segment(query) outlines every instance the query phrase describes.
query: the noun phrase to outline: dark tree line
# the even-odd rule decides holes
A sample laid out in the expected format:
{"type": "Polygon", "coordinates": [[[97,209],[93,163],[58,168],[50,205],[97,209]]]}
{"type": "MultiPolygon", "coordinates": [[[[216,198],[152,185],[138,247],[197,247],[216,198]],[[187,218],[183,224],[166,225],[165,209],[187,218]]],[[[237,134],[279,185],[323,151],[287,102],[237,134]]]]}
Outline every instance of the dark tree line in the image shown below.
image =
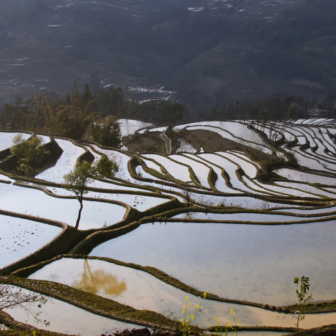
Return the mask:
{"type": "Polygon", "coordinates": [[[329,95],[323,99],[319,100],[313,97],[312,98],[300,96],[289,96],[282,94],[275,94],[260,99],[237,101],[221,105],[216,104],[210,109],[204,112],[199,113],[198,120],[232,120],[236,119],[245,120],[253,120],[257,121],[262,120],[272,120],[303,119],[323,117],[328,118],[336,118],[336,95],[329,95]]]}
{"type": "Polygon", "coordinates": [[[117,121],[117,115],[121,114],[121,110],[124,104],[119,102],[123,100],[122,93],[117,89],[112,88],[107,92],[102,92],[95,96],[91,93],[90,85],[86,85],[82,93],[78,88],[76,82],[71,93],[67,93],[63,96],[59,97],[54,94],[46,94],[39,92],[34,96],[25,100],[21,97],[17,96],[12,104],[6,104],[0,107],[0,128],[4,130],[24,130],[36,132],[43,132],[74,139],[85,139],[98,141],[104,145],[108,145],[118,147],[121,140],[120,130],[117,121]]]}
{"type": "Polygon", "coordinates": [[[121,141],[120,129],[117,119],[122,118],[136,119],[156,123],[173,125],[181,121],[188,114],[185,106],[176,102],[162,101],[151,101],[140,104],[127,98],[122,89],[110,87],[106,90],[101,90],[97,93],[93,94],[88,83],[81,92],[75,82],[71,93],[67,92],[64,96],[60,97],[54,94],[46,94],[39,92],[33,97],[27,99],[17,96],[12,104],[8,103],[0,107],[0,130],[24,130],[36,132],[43,132],[74,139],[82,139],[93,140],[108,146],[118,147],[121,141]]]}
{"type": "Polygon", "coordinates": [[[190,111],[185,105],[175,102],[160,100],[152,100],[141,104],[128,98],[124,91],[120,88],[111,88],[93,94],[88,83],[84,87],[83,91],[79,90],[75,82],[72,92],[60,97],[53,94],[46,94],[39,92],[34,96],[25,100],[21,97],[17,96],[12,104],[6,104],[0,107],[0,130],[24,130],[36,132],[43,132],[74,139],[93,140],[107,146],[118,147],[121,142],[121,136],[118,119],[123,118],[136,119],[157,124],[174,126],[178,123],[205,120],[248,120],[259,121],[325,117],[330,118],[336,118],[336,96],[330,95],[321,100],[300,96],[287,96],[283,94],[274,94],[261,99],[236,101],[221,105],[215,105],[210,109],[202,111],[190,111]]]}

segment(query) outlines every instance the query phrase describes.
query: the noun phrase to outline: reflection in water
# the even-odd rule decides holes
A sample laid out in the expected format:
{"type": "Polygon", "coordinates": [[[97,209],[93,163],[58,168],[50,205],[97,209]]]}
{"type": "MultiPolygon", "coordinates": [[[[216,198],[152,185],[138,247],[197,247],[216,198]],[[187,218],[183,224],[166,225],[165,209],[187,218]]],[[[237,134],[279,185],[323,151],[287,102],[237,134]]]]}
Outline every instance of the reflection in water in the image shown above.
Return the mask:
{"type": "Polygon", "coordinates": [[[335,261],[336,247],[336,228],[335,221],[322,222],[300,225],[295,224],[288,226],[283,225],[275,226],[230,224],[197,223],[167,222],[167,224],[143,225],[128,234],[106,242],[94,248],[90,255],[111,258],[126,262],[155,267],[189,285],[200,290],[216,294],[223,297],[277,305],[291,304],[295,302],[295,289],[292,285],[294,274],[308,274],[311,280],[311,291],[314,295],[314,300],[329,300],[336,297],[336,265],[335,261]]]}
{"type": "MultiPolygon", "coordinates": [[[[122,304],[141,310],[152,310],[172,319],[179,321],[181,317],[182,308],[185,304],[185,298],[187,295],[192,307],[200,303],[200,298],[194,295],[189,294],[166,283],[145,272],[131,268],[114,264],[106,261],[89,259],[87,262],[92,274],[96,270],[103,270],[109,274],[117,274],[120,279],[125,279],[128,288],[121,295],[114,297],[111,295],[104,294],[102,290],[97,294],[103,297],[114,299],[122,304]]],[[[202,328],[206,328],[216,325],[216,315],[219,315],[220,321],[226,321],[231,318],[230,309],[234,310],[235,314],[241,321],[241,325],[248,326],[274,326],[291,327],[295,325],[296,318],[294,314],[281,314],[277,312],[269,311],[254,307],[209,300],[204,300],[202,304],[202,311],[195,320],[195,324],[202,328]]],[[[83,259],[76,259],[64,258],[47,265],[29,277],[33,279],[52,280],[51,276],[56,273],[58,274],[57,282],[67,285],[71,285],[75,278],[81,279],[83,271],[83,259]]],[[[305,320],[301,322],[303,328],[311,328],[323,325],[335,323],[336,317],[336,313],[328,314],[310,314],[305,320]]],[[[269,336],[274,335],[267,332],[263,336],[269,336]]],[[[86,270],[87,276],[90,276],[88,268],[86,270]]]]}
{"type": "Polygon", "coordinates": [[[81,290],[95,294],[101,292],[107,295],[119,296],[127,289],[127,285],[125,281],[119,281],[117,276],[107,273],[103,269],[99,269],[92,272],[87,259],[85,259],[83,272],[79,281],[75,280],[72,285],[74,287],[81,290]]]}
{"type": "MultiPolygon", "coordinates": [[[[51,324],[42,328],[47,330],[64,334],[92,336],[113,334],[114,331],[121,331],[126,328],[130,330],[134,328],[139,328],[140,326],[123,322],[94,314],[72,305],[54,298],[52,300],[48,300],[41,311],[41,315],[39,315],[39,319],[48,321],[51,324]]],[[[41,323],[31,318],[27,321],[27,314],[19,305],[10,309],[4,310],[13,317],[17,321],[24,323],[28,323],[37,328],[41,328],[41,323]]],[[[36,293],[25,289],[21,289],[23,294],[30,293],[36,293]]],[[[26,333],[22,333],[22,335],[26,335],[26,333]]]]}

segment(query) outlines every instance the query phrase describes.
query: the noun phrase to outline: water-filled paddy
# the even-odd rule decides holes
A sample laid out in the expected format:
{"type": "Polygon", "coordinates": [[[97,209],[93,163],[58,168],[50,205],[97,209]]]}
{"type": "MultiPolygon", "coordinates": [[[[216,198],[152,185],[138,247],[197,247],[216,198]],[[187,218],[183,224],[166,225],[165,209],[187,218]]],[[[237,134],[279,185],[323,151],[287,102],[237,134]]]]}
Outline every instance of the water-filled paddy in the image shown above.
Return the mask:
{"type": "Polygon", "coordinates": [[[259,194],[275,195],[275,193],[274,193],[268,189],[268,190],[265,189],[256,184],[255,182],[247,178],[247,176],[242,176],[242,179],[249,188],[255,192],[255,191],[259,194]]]}
{"type": "Polygon", "coordinates": [[[14,180],[5,175],[0,174],[0,180],[5,181],[15,182],[14,181],[14,180]]]}
{"type": "MultiPolygon", "coordinates": [[[[95,260],[71,259],[65,258],[50,264],[33,274],[29,278],[54,281],[93,293],[139,309],[148,309],[162,314],[176,320],[180,320],[182,307],[187,305],[185,299],[187,295],[192,308],[192,314],[196,304],[201,305],[201,310],[194,322],[198,326],[205,328],[216,325],[215,315],[219,316],[221,322],[226,323],[228,319],[232,319],[229,309],[234,309],[236,316],[241,319],[241,325],[276,326],[292,327],[294,323],[295,316],[282,314],[248,306],[205,300],[182,291],[157,279],[148,273],[130,268],[113,264],[105,261],[95,260]]],[[[307,327],[318,326],[324,321],[330,321],[331,315],[321,315],[320,319],[307,317],[307,327]]]]}
{"type": "Polygon", "coordinates": [[[281,168],[283,169],[275,169],[274,172],[281,176],[288,178],[290,180],[312,183],[317,183],[329,185],[336,185],[336,178],[325,176],[315,174],[307,173],[296,170],[285,168],[281,168]]]}
{"type": "Polygon", "coordinates": [[[158,224],[146,224],[131,232],[126,235],[104,243],[94,249],[90,255],[95,256],[109,257],[128,262],[132,262],[146,266],[153,266],[200,290],[214,293],[223,297],[280,305],[295,302],[295,288],[293,281],[294,276],[305,275],[311,278],[311,290],[314,294],[314,300],[329,300],[336,297],[336,285],[335,281],[336,267],[334,262],[336,230],[335,223],[331,221],[318,223],[299,225],[265,227],[256,225],[176,223],[158,224]]]}
{"type": "Polygon", "coordinates": [[[145,158],[143,156],[142,159],[145,163],[147,167],[155,170],[161,174],[163,174],[162,170],[161,172],[161,167],[153,161],[145,158]]]}
{"type": "MultiPolygon", "coordinates": [[[[295,188],[309,192],[316,195],[321,195],[326,197],[335,198],[336,198],[336,194],[330,193],[326,191],[322,190],[307,184],[301,183],[285,182],[279,181],[275,184],[282,186],[290,188],[295,188]]],[[[311,197],[314,197],[314,195],[311,195],[311,197]]]]}
{"type": "Polygon", "coordinates": [[[257,169],[254,165],[249,162],[248,162],[233,154],[229,153],[221,152],[217,152],[217,154],[227,158],[236,163],[243,169],[247,176],[248,176],[251,178],[255,178],[257,174],[257,169]]]}
{"type": "Polygon", "coordinates": [[[134,182],[132,183],[142,184],[139,181],[132,179],[128,171],[128,162],[131,158],[131,157],[116,150],[111,150],[103,149],[95,145],[91,146],[98,152],[104,154],[111,160],[117,163],[118,167],[118,172],[116,172],[114,176],[118,178],[125,179],[123,180],[134,182]]]}
{"type": "MultiPolygon", "coordinates": [[[[15,132],[0,132],[0,151],[2,151],[6,149],[11,147],[13,144],[13,140],[16,135],[19,134],[19,133],[15,132]]],[[[23,139],[26,140],[31,137],[31,134],[25,133],[20,133],[21,134],[23,139]]]]}
{"type": "MultiPolygon", "coordinates": [[[[31,318],[28,319],[27,314],[19,307],[12,309],[5,309],[6,312],[12,316],[15,320],[23,323],[27,323],[38,328],[63,333],[70,334],[94,336],[99,335],[103,333],[107,334],[111,334],[116,330],[122,330],[126,328],[130,329],[138,327],[137,325],[126,323],[100,316],[92,313],[85,310],[56,299],[50,299],[40,310],[34,305],[34,311],[41,311],[40,319],[50,322],[50,326],[45,326],[41,323],[37,323],[31,318]]],[[[21,289],[25,292],[31,292],[27,290],[21,289]]]]}
{"type": "MultiPolygon", "coordinates": [[[[149,154],[144,155],[145,164],[158,172],[166,171],[177,180],[191,182],[190,167],[202,185],[209,188],[208,176],[211,167],[218,176],[214,186],[224,194],[202,194],[194,184],[189,196],[205,210],[209,210],[209,206],[232,207],[247,209],[276,209],[289,214],[285,215],[278,212],[221,214],[205,213],[180,214],[174,218],[203,219],[209,223],[192,223],[144,224],[131,232],[97,246],[92,252],[92,256],[103,256],[155,267],[198,289],[229,298],[278,305],[294,303],[296,286],[292,283],[294,276],[309,276],[314,300],[330,300],[336,298],[336,267],[334,262],[336,230],[334,221],[325,221],[336,208],[334,202],[323,197],[335,197],[336,178],[290,169],[276,169],[277,174],[288,177],[289,181],[260,182],[256,179],[258,168],[262,170],[263,163],[251,161],[250,152],[227,151],[214,153],[205,153],[191,154],[165,156],[149,154]],[[268,202],[267,194],[284,198],[289,196],[314,197],[314,203],[296,199],[295,205],[268,202]],[[329,188],[322,190],[308,183],[328,184],[329,188]],[[296,223],[319,218],[325,222],[307,223],[296,223]],[[230,221],[253,222],[248,225],[228,223],[230,221]],[[224,170],[229,175],[232,188],[223,175],[224,170]],[[252,193],[263,195],[262,199],[250,197],[252,193]],[[246,172],[241,176],[236,170],[240,167],[246,172]],[[297,222],[284,227],[280,222],[297,222]],[[315,217],[300,217],[296,214],[308,214],[315,217]],[[218,219],[223,223],[210,223],[218,219]],[[148,159],[156,159],[161,165],[148,159]],[[250,194],[239,197],[243,193],[250,194]]],[[[68,284],[107,297],[136,308],[153,310],[179,321],[186,294],[194,305],[200,300],[141,271],[112,264],[106,261],[90,260],[85,264],[83,260],[62,259],[45,267],[32,276],[68,284]]],[[[197,129],[209,130],[239,143],[270,154],[275,150],[277,156],[287,159],[284,155],[286,151],[296,154],[301,165],[333,173],[335,146],[327,128],[308,129],[300,125],[294,128],[278,123],[259,127],[269,138],[274,137],[270,128],[275,126],[278,140],[283,133],[287,142],[297,139],[294,147],[283,145],[280,152],[245,124],[234,122],[206,122],[189,124],[190,130],[197,129]],[[299,145],[310,142],[311,148],[304,150],[299,145]]],[[[173,180],[165,186],[163,181],[151,175],[140,166],[135,167],[135,175],[152,179],[156,182],[143,182],[131,177],[128,166],[132,156],[142,155],[91,146],[96,162],[103,153],[118,163],[119,169],[112,183],[95,180],[89,186],[103,189],[99,192],[88,192],[87,197],[122,201],[142,212],[170,200],[152,196],[161,191],[167,194],[174,192],[185,193],[173,180]],[[155,186],[145,195],[140,195],[137,186],[155,186]],[[134,194],[122,194],[117,189],[134,192],[134,194]],[[103,193],[104,189],[112,189],[117,192],[103,193]],[[131,181],[133,185],[122,181],[131,181]]],[[[74,225],[79,207],[78,200],[52,197],[39,190],[0,183],[0,208],[20,213],[25,213],[60,221],[74,225]]],[[[12,219],[8,226],[1,215],[0,223],[7,231],[0,228],[0,254],[3,267],[33,252],[54,238],[62,229],[45,225],[27,221],[29,225],[23,225],[22,220],[12,219]],[[18,220],[18,225],[10,225],[18,220]]],[[[216,324],[215,315],[219,315],[221,324],[226,324],[232,307],[243,325],[293,326],[296,317],[244,306],[211,301],[205,301],[197,323],[204,328],[216,324]]],[[[111,333],[114,328],[123,329],[127,326],[111,320],[96,320],[94,315],[61,303],[62,307],[57,303],[46,312],[52,323],[49,330],[87,334],[111,333]]],[[[108,203],[85,201],[80,229],[99,228],[123,220],[127,208],[108,203]]],[[[86,150],[68,140],[57,140],[64,152],[55,165],[37,177],[56,182],[63,182],[63,175],[73,169],[78,158],[86,150]]],[[[307,328],[335,322],[336,314],[310,315],[300,326],[307,328]]],[[[152,125],[136,121],[122,121],[122,133],[127,134],[136,132],[139,128],[152,125]]],[[[72,195],[63,188],[42,187],[58,195],[72,195]]],[[[181,150],[193,152],[193,148],[181,138],[181,150]]],[[[5,146],[0,134],[0,147],[5,146]]],[[[308,126],[310,120],[301,120],[308,126]]],[[[250,336],[254,333],[242,333],[250,336]]]]}
{"type": "Polygon", "coordinates": [[[320,197],[306,192],[305,192],[291,188],[283,187],[276,184],[269,184],[258,182],[259,185],[263,187],[267,190],[269,190],[273,192],[276,192],[283,195],[288,196],[307,197],[314,198],[318,198],[320,197]]]}
{"type": "Polygon", "coordinates": [[[170,155],[170,158],[174,159],[174,160],[185,164],[192,168],[201,185],[205,187],[210,188],[210,187],[208,180],[208,176],[210,171],[210,168],[206,166],[204,161],[204,164],[185,156],[181,155],[170,155]]]}
{"type": "MultiPolygon", "coordinates": [[[[216,206],[239,207],[247,209],[265,210],[274,208],[291,207],[289,208],[296,207],[296,205],[285,204],[265,201],[264,200],[251,197],[243,196],[242,197],[238,196],[217,196],[213,195],[203,194],[192,192],[189,197],[196,202],[206,205],[216,206]]],[[[233,190],[232,193],[236,193],[233,190]]],[[[304,205],[304,203],[301,204],[304,205]]]]}
{"type": "Polygon", "coordinates": [[[146,178],[158,181],[160,181],[162,180],[148,173],[144,170],[142,166],[140,166],[140,165],[135,168],[136,173],[139,177],[146,178]]]}
{"type": "Polygon", "coordinates": [[[224,214],[214,213],[192,212],[188,213],[183,213],[175,216],[172,218],[184,218],[192,220],[193,219],[215,220],[224,221],[246,221],[258,223],[259,222],[281,223],[284,222],[296,222],[308,220],[313,220],[321,217],[300,217],[283,215],[279,215],[258,213],[242,213],[224,214]]]}
{"type": "Polygon", "coordinates": [[[234,163],[223,157],[218,154],[200,154],[199,157],[209,161],[223,168],[228,174],[230,178],[230,182],[233,187],[243,191],[249,192],[253,192],[252,191],[243,184],[238,178],[236,171],[237,171],[239,167],[234,163]]]}
{"type": "Polygon", "coordinates": [[[326,213],[330,213],[336,211],[336,207],[323,207],[325,208],[321,208],[303,209],[290,209],[292,208],[284,209],[273,209],[271,210],[275,212],[280,211],[296,214],[310,214],[308,215],[320,214],[322,215],[326,213]]]}
{"type": "Polygon", "coordinates": [[[310,154],[306,153],[304,155],[299,152],[295,150],[290,150],[288,149],[287,151],[293,154],[296,158],[299,164],[303,167],[307,167],[315,170],[319,170],[322,172],[330,172],[330,171],[326,166],[323,161],[321,163],[318,159],[311,156],[308,157],[308,155],[310,154]]]}
{"type": "MultiPolygon", "coordinates": [[[[71,226],[75,226],[79,208],[79,202],[75,199],[66,199],[49,196],[41,190],[0,183],[0,209],[54,220],[63,222],[71,226]]],[[[84,201],[84,205],[79,229],[84,230],[94,228],[98,228],[116,223],[122,220],[126,212],[126,208],[119,205],[102,202],[84,201]]]]}
{"type": "Polygon", "coordinates": [[[215,165],[209,161],[207,161],[195,155],[191,156],[189,154],[185,154],[188,155],[190,157],[194,157],[198,159],[201,163],[203,160],[205,164],[212,168],[217,175],[217,179],[215,182],[215,188],[219,191],[225,193],[237,193],[235,194],[243,193],[243,192],[236,189],[234,189],[228,186],[223,176],[222,175],[223,172],[221,168],[215,165]]]}
{"type": "MultiPolygon", "coordinates": [[[[127,194],[115,192],[116,193],[112,193],[96,192],[90,191],[84,196],[86,197],[109,200],[118,201],[128,204],[136,209],[140,211],[144,211],[161,204],[165,203],[169,201],[169,199],[133,194],[127,194]]],[[[57,195],[68,196],[73,196],[73,193],[65,189],[59,188],[49,188],[53,193],[57,195]]],[[[119,216],[117,219],[121,220],[123,218],[119,216]]],[[[140,191],[149,192],[146,190],[142,190],[140,191]]],[[[109,205],[113,207],[112,203],[109,205]]]]}
{"type": "Polygon", "coordinates": [[[119,184],[110,183],[97,180],[91,180],[89,184],[88,185],[89,187],[103,189],[109,189],[126,190],[136,192],[143,191],[148,192],[148,190],[146,189],[141,189],[141,187],[139,186],[135,188],[136,187],[130,187],[125,185],[119,184]]]}
{"type": "Polygon", "coordinates": [[[153,124],[144,122],[138,120],[126,119],[120,119],[118,120],[120,127],[120,129],[122,136],[126,136],[130,134],[133,134],[138,130],[142,128],[153,126],[153,124]]]}
{"type": "Polygon", "coordinates": [[[58,160],[56,165],[46,170],[40,174],[36,176],[36,178],[58,183],[63,183],[64,179],[64,175],[69,173],[75,167],[78,157],[86,151],[81,147],[74,145],[71,141],[67,140],[59,139],[55,139],[55,140],[63,151],[62,155],[58,160]]]}
{"type": "Polygon", "coordinates": [[[163,166],[168,172],[170,174],[176,179],[182,181],[186,182],[191,181],[191,179],[189,171],[187,166],[177,163],[164,156],[159,155],[155,154],[144,154],[143,156],[147,157],[148,158],[153,159],[163,166]]]}
{"type": "Polygon", "coordinates": [[[34,252],[46,244],[59,234],[62,230],[61,228],[54,226],[28,220],[8,216],[0,215],[0,269],[23,258],[34,252]]]}
{"type": "Polygon", "coordinates": [[[252,142],[248,140],[242,140],[247,138],[243,136],[241,137],[233,136],[230,132],[232,131],[227,131],[223,129],[217,127],[207,126],[199,126],[195,125],[197,126],[192,126],[188,127],[188,130],[204,130],[217,133],[222,136],[222,137],[245,145],[251,147],[268,154],[272,154],[272,150],[263,143],[262,139],[255,133],[256,139],[257,140],[262,142],[262,144],[259,144],[255,142],[252,142]]]}

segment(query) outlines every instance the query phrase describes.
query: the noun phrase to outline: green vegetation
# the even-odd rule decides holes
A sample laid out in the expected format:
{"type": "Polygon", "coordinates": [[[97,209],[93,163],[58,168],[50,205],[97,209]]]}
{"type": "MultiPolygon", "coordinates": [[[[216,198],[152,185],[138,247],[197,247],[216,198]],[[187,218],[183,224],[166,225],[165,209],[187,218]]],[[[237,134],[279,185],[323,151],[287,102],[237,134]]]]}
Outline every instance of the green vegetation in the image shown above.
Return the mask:
{"type": "Polygon", "coordinates": [[[295,102],[292,102],[289,107],[287,113],[287,119],[299,119],[300,113],[300,109],[299,105],[295,102]]]}
{"type": "Polygon", "coordinates": [[[180,103],[165,101],[151,101],[141,104],[135,102],[129,103],[125,97],[122,88],[111,88],[107,90],[101,90],[93,94],[88,83],[81,92],[75,82],[71,93],[67,93],[63,96],[59,97],[52,94],[45,94],[38,92],[35,96],[25,100],[18,95],[12,104],[7,103],[0,108],[0,127],[4,130],[21,130],[45,132],[77,140],[79,139],[95,141],[103,145],[118,148],[121,142],[121,136],[118,118],[130,118],[159,123],[166,123],[173,126],[182,120],[187,113],[187,108],[180,103]]]}
{"type": "MultiPolygon", "coordinates": [[[[319,101],[317,99],[294,95],[275,94],[258,100],[247,100],[217,104],[208,109],[193,111],[189,110],[188,106],[177,102],[162,100],[151,100],[141,104],[134,100],[130,101],[128,97],[128,89],[114,88],[102,89],[92,92],[92,88],[87,84],[80,91],[76,81],[71,92],[63,95],[46,94],[39,92],[34,96],[27,99],[17,96],[12,103],[7,103],[0,107],[0,126],[2,130],[23,130],[35,132],[44,132],[77,140],[84,140],[95,141],[103,145],[118,148],[122,140],[118,123],[118,118],[135,119],[165,125],[170,125],[166,135],[171,139],[173,148],[178,146],[177,136],[172,129],[177,123],[199,120],[232,120],[241,119],[244,123],[247,119],[252,121],[252,125],[259,122],[264,124],[268,121],[275,121],[299,118],[308,118],[311,113],[318,111],[321,116],[332,117],[336,115],[336,98],[330,95],[319,101]]],[[[162,152],[161,148],[154,148],[151,143],[147,144],[148,140],[144,133],[143,136],[146,148],[141,152],[162,152]]],[[[273,141],[273,145],[279,147],[282,142],[273,141]]]]}
{"type": "Polygon", "coordinates": [[[114,161],[109,160],[106,155],[102,155],[100,159],[97,164],[97,170],[100,175],[110,178],[111,177],[116,173],[117,173],[119,169],[117,163],[114,161]]]}
{"type": "Polygon", "coordinates": [[[297,298],[297,305],[298,309],[295,313],[297,314],[297,321],[296,325],[297,329],[297,333],[298,333],[299,327],[299,322],[305,319],[305,307],[307,303],[311,300],[312,300],[312,294],[308,295],[308,294],[310,287],[309,281],[309,277],[302,276],[301,278],[297,278],[297,277],[294,278],[294,282],[297,286],[296,292],[297,298]]]}
{"type": "Polygon", "coordinates": [[[11,154],[17,158],[18,165],[17,170],[18,174],[23,175],[23,174],[35,176],[36,174],[36,170],[41,164],[45,162],[46,158],[50,153],[47,149],[42,146],[43,141],[42,137],[34,136],[29,139],[25,141],[20,133],[14,137],[13,141],[13,145],[11,148],[11,154]]]}
{"type": "Polygon", "coordinates": [[[121,136],[119,124],[116,117],[112,115],[108,116],[102,121],[97,120],[97,121],[91,124],[90,134],[93,140],[104,146],[119,148],[121,141],[121,136]]]}
{"type": "Polygon", "coordinates": [[[100,175],[111,177],[118,168],[115,162],[108,160],[106,156],[102,156],[97,164],[91,164],[85,160],[81,163],[77,163],[74,169],[69,173],[64,176],[64,188],[74,193],[76,197],[80,204],[80,207],[76,223],[75,228],[78,229],[80,221],[82,211],[83,207],[83,199],[84,195],[88,193],[87,186],[92,181],[94,177],[98,177],[100,175]]]}
{"type": "Polygon", "coordinates": [[[80,222],[81,214],[83,207],[83,195],[89,192],[86,189],[89,182],[92,181],[93,177],[97,176],[97,166],[92,166],[89,162],[85,161],[81,164],[77,163],[75,169],[66,175],[64,175],[64,188],[75,193],[76,197],[80,204],[80,207],[75,227],[77,230],[80,222]]]}
{"type": "Polygon", "coordinates": [[[227,336],[229,335],[229,331],[231,331],[233,336],[234,334],[237,336],[238,334],[240,319],[236,322],[235,314],[233,309],[231,309],[230,312],[231,316],[232,314],[233,321],[232,321],[229,319],[225,326],[220,326],[219,318],[216,314],[216,319],[217,323],[215,328],[215,332],[213,332],[213,335],[223,335],[227,336]]]}

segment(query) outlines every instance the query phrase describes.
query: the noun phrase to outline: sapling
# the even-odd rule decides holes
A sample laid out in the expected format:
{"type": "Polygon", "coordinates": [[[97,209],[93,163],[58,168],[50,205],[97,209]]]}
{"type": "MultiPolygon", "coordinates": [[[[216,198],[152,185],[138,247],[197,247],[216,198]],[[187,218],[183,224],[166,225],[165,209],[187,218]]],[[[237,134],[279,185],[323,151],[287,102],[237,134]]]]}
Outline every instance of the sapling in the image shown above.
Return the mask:
{"type": "Polygon", "coordinates": [[[111,177],[114,172],[118,171],[118,167],[116,163],[108,160],[106,156],[102,156],[98,162],[91,165],[89,162],[85,161],[81,163],[77,163],[74,169],[64,176],[64,182],[63,187],[68,190],[74,193],[76,197],[80,204],[80,207],[76,223],[75,228],[78,229],[81,217],[83,206],[84,195],[88,193],[87,186],[92,182],[95,177],[104,176],[111,177]]]}
{"type": "Polygon", "coordinates": [[[83,207],[83,202],[84,194],[88,194],[87,186],[93,179],[93,178],[98,176],[98,171],[96,163],[92,165],[88,162],[84,161],[81,163],[77,162],[76,166],[75,166],[74,170],[64,176],[64,188],[75,193],[76,197],[80,204],[80,207],[75,227],[77,230],[79,225],[82,211],[83,207]]]}
{"type": "Polygon", "coordinates": [[[304,307],[309,301],[313,299],[312,294],[308,295],[308,294],[310,287],[309,281],[309,277],[302,276],[301,278],[297,278],[297,277],[294,278],[294,282],[297,286],[296,292],[297,298],[297,304],[298,310],[296,311],[297,317],[297,324],[296,322],[297,330],[297,334],[298,332],[299,326],[299,322],[305,319],[304,308],[304,307]]]}

